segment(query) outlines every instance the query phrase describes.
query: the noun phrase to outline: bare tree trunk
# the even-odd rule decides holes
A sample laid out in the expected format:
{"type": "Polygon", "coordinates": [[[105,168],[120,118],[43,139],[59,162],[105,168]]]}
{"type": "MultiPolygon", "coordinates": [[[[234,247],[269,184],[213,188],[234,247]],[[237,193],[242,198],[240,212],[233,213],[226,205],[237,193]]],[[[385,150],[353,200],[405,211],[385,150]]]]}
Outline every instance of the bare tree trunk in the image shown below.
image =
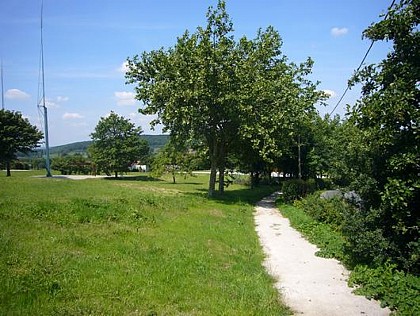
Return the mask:
{"type": "Polygon", "coordinates": [[[215,192],[215,188],[217,172],[216,162],[212,159],[211,164],[210,176],[209,185],[208,195],[209,197],[213,197],[215,192]]]}
{"type": "Polygon", "coordinates": [[[219,170],[219,193],[222,194],[224,193],[224,179],[225,173],[224,175],[225,170],[224,167],[220,167],[219,170]]]}
{"type": "Polygon", "coordinates": [[[222,194],[224,193],[225,184],[225,149],[224,144],[221,144],[220,146],[219,159],[219,193],[222,194]]]}
{"type": "Polygon", "coordinates": [[[210,162],[211,166],[209,184],[208,195],[209,197],[213,197],[215,192],[215,188],[217,172],[217,143],[216,139],[213,139],[209,149],[210,158],[210,162]]]}
{"type": "Polygon", "coordinates": [[[10,162],[8,159],[6,162],[6,176],[9,177],[11,176],[10,163],[10,162]]]}

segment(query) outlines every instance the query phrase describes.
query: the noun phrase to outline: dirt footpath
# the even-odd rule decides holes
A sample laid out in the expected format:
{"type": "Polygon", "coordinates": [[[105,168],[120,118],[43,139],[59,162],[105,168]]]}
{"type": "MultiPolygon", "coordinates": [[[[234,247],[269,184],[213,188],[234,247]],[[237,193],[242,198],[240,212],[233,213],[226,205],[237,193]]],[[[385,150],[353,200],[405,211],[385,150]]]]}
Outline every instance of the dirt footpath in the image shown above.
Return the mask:
{"type": "Polygon", "coordinates": [[[286,304],[294,310],[296,315],[347,315],[389,315],[391,311],[380,307],[378,302],[370,300],[352,293],[352,289],[347,286],[348,271],[336,260],[317,257],[315,254],[319,249],[303,238],[297,231],[290,227],[288,219],[284,218],[275,207],[274,203],[276,196],[275,194],[264,199],[257,204],[255,214],[256,230],[258,234],[266,256],[264,264],[268,271],[277,281],[275,285],[283,297],[286,304]]]}

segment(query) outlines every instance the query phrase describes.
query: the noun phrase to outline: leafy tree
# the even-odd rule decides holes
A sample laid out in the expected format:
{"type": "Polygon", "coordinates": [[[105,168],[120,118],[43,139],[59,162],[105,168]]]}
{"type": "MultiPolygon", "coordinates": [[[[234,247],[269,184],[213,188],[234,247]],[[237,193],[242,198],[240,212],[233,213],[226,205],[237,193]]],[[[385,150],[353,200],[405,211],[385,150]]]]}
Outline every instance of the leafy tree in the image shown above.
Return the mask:
{"type": "Polygon", "coordinates": [[[89,150],[93,161],[97,164],[98,168],[109,174],[113,171],[118,178],[118,172],[123,172],[128,170],[128,166],[134,161],[140,160],[149,154],[149,147],[147,141],[139,137],[142,132],[141,127],[135,127],[135,125],[123,117],[113,112],[107,117],[102,117],[95,128],[95,131],[91,134],[92,144],[89,150]]]}
{"type": "Polygon", "coordinates": [[[170,140],[156,155],[153,160],[152,167],[152,175],[156,176],[160,176],[165,173],[171,174],[172,176],[173,183],[176,183],[176,174],[182,174],[186,176],[191,175],[197,164],[196,161],[196,155],[184,144],[177,144],[173,141],[170,140]]]}
{"type": "MultiPolygon", "coordinates": [[[[257,166],[276,164],[279,168],[279,161],[298,153],[298,148],[307,134],[306,130],[311,126],[313,116],[316,115],[315,103],[324,100],[326,95],[316,89],[317,84],[310,81],[306,78],[311,72],[313,62],[309,57],[305,62],[300,64],[288,63],[287,57],[283,55],[281,51],[282,41],[280,35],[271,26],[264,31],[260,30],[255,40],[251,41],[241,38],[239,48],[242,64],[238,71],[243,89],[241,94],[243,120],[240,130],[240,135],[255,148],[263,161],[255,161],[257,166]]],[[[298,170],[300,165],[296,156],[294,163],[298,170]]],[[[239,148],[246,148],[247,153],[249,151],[246,145],[239,148]]]]}
{"type": "Polygon", "coordinates": [[[349,142],[348,139],[355,139],[357,136],[354,126],[346,120],[342,121],[338,114],[332,119],[328,114],[324,118],[317,116],[313,122],[312,127],[312,132],[313,136],[312,145],[309,149],[308,158],[308,162],[310,169],[311,177],[314,178],[317,176],[327,176],[333,179],[336,184],[344,186],[349,184],[350,179],[354,179],[354,174],[352,173],[354,162],[351,162],[351,157],[357,156],[355,149],[351,147],[351,144],[360,144],[357,142],[349,142]]]}
{"type": "Polygon", "coordinates": [[[420,35],[418,26],[420,18],[420,0],[403,0],[389,9],[387,19],[372,25],[364,32],[364,36],[373,40],[393,41],[393,49],[380,64],[367,66],[353,77],[353,82],[363,84],[361,100],[352,109],[350,120],[358,130],[360,135],[357,141],[361,143],[362,154],[359,160],[361,168],[358,164],[354,165],[363,177],[364,188],[361,193],[365,196],[367,210],[373,215],[364,215],[371,219],[371,231],[380,234],[383,253],[407,269],[420,273],[420,245],[419,241],[420,229],[420,132],[419,127],[420,111],[420,35]]]}
{"type": "Polygon", "coordinates": [[[209,187],[209,196],[214,195],[217,171],[219,171],[219,192],[224,193],[224,175],[229,154],[239,149],[238,143],[249,143],[251,147],[257,150],[262,159],[268,160],[279,151],[279,140],[288,135],[287,129],[296,126],[290,123],[299,121],[306,109],[311,110],[314,104],[320,97],[320,93],[315,91],[315,85],[306,80],[305,76],[309,74],[312,64],[310,60],[301,65],[288,64],[286,58],[281,53],[281,40],[279,35],[271,26],[265,31],[259,31],[256,40],[249,40],[243,36],[237,43],[233,36],[233,25],[225,9],[225,1],[219,1],[216,9],[209,8],[207,15],[207,26],[203,28],[199,27],[195,33],[185,32],[173,48],[147,52],[128,60],[129,70],[126,75],[129,83],[137,84],[136,91],[138,99],[143,101],[146,107],[139,111],[145,114],[157,114],[158,118],[152,124],[162,123],[172,136],[188,141],[192,140],[207,147],[211,168],[209,187]]]}
{"type": "Polygon", "coordinates": [[[28,119],[22,117],[22,113],[6,110],[0,110],[0,161],[5,163],[6,165],[7,176],[11,176],[10,167],[11,161],[15,159],[18,152],[28,153],[34,148],[37,147],[39,142],[43,137],[42,132],[38,130],[36,126],[31,125],[28,119]]]}

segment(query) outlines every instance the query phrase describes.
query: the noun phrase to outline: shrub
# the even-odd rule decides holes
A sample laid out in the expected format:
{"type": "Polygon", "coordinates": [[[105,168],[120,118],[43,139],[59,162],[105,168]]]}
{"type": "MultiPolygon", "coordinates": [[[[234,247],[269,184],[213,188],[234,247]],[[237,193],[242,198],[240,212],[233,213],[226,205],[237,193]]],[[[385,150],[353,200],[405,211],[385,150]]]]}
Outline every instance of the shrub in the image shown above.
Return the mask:
{"type": "Polygon", "coordinates": [[[301,208],[309,215],[317,221],[326,223],[332,225],[335,229],[339,229],[341,227],[343,220],[343,215],[344,209],[352,208],[344,200],[339,198],[327,199],[321,199],[318,194],[312,194],[297,203],[297,207],[301,208]]]}
{"type": "Polygon", "coordinates": [[[349,279],[349,286],[357,285],[359,287],[354,291],[358,294],[364,295],[369,298],[373,298],[381,301],[381,306],[388,306],[392,309],[396,309],[398,315],[420,315],[420,279],[412,275],[397,270],[395,265],[388,263],[373,269],[365,265],[356,266],[349,279]]]}
{"type": "Polygon", "coordinates": [[[327,178],[317,178],[315,179],[316,185],[318,190],[328,190],[332,189],[333,185],[332,180],[327,178]]]}
{"type": "Polygon", "coordinates": [[[390,247],[388,240],[384,236],[383,225],[380,225],[383,220],[381,212],[376,210],[370,210],[350,208],[343,213],[343,222],[341,228],[343,234],[347,241],[347,245],[346,250],[350,255],[354,263],[372,264],[375,266],[383,263],[388,259],[390,247]]]}
{"type": "Polygon", "coordinates": [[[299,179],[292,179],[294,180],[290,180],[283,182],[282,189],[283,196],[284,202],[288,203],[292,203],[293,201],[298,200],[304,197],[308,194],[312,193],[316,190],[316,186],[314,181],[310,182],[311,181],[306,181],[299,179]]]}

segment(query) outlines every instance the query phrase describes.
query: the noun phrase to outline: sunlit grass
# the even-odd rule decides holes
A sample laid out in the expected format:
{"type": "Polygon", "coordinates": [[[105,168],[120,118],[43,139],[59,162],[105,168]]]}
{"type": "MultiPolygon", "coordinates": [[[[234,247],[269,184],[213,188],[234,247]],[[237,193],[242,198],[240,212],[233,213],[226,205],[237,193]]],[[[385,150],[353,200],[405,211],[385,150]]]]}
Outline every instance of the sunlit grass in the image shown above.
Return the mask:
{"type": "Polygon", "coordinates": [[[11,178],[0,176],[0,314],[48,315],[53,314],[154,315],[283,315],[289,313],[279,299],[272,280],[262,267],[263,254],[254,229],[252,204],[273,189],[268,187],[252,191],[239,185],[229,187],[224,198],[208,199],[206,194],[208,175],[185,178],[180,177],[174,185],[171,181],[151,179],[145,174],[130,174],[119,180],[109,179],[80,180],[33,178],[31,172],[15,172],[11,178]]]}

